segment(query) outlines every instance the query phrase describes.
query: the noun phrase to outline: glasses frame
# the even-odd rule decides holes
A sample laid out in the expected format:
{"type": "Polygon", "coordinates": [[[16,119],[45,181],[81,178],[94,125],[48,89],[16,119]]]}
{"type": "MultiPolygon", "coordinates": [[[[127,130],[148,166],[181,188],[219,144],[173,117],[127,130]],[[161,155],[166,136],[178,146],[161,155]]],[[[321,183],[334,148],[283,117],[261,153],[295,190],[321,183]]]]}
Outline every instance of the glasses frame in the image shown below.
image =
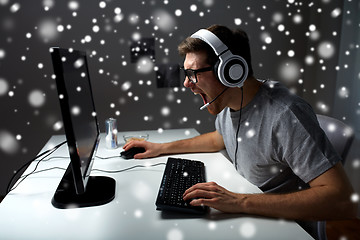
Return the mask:
{"type": "Polygon", "coordinates": [[[186,79],[186,77],[187,77],[191,83],[196,84],[198,82],[197,77],[197,73],[205,72],[209,71],[213,71],[213,67],[211,66],[198,69],[185,69],[183,66],[179,68],[182,69],[184,73],[186,79]],[[193,78],[190,76],[194,76],[195,79],[191,79],[193,78]]]}

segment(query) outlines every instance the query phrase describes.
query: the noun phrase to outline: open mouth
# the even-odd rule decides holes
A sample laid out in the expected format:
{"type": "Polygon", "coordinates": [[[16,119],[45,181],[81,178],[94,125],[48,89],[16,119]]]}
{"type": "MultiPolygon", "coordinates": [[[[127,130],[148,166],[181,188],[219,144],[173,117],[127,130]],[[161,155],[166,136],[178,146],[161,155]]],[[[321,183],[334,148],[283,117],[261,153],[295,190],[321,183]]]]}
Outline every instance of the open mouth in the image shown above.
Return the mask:
{"type": "Polygon", "coordinates": [[[207,96],[205,94],[201,93],[200,94],[201,98],[202,97],[204,104],[207,104],[208,103],[207,98],[207,96]]]}

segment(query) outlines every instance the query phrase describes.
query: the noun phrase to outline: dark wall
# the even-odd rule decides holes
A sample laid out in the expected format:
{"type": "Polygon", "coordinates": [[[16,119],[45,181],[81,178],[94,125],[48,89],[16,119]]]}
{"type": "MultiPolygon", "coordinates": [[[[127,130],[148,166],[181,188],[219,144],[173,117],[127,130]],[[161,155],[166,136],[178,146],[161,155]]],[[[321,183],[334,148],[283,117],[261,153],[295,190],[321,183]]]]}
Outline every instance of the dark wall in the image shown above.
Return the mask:
{"type": "Polygon", "coordinates": [[[0,163],[1,167],[0,180],[1,185],[0,194],[4,194],[6,185],[14,171],[37,154],[49,138],[55,134],[63,134],[61,119],[49,50],[53,46],[77,49],[87,51],[94,94],[101,130],[104,130],[104,120],[109,117],[117,118],[119,131],[179,128],[195,128],[202,133],[214,130],[214,118],[205,111],[198,111],[202,103],[201,98],[184,89],[181,80],[178,87],[166,87],[168,84],[158,85],[155,66],[181,64],[182,60],[177,53],[177,46],[182,39],[199,29],[216,23],[226,25],[232,28],[240,27],[247,31],[251,40],[255,77],[282,81],[297,94],[306,98],[314,107],[317,112],[331,113],[335,88],[335,79],[341,29],[342,2],[326,0],[310,2],[302,1],[258,0],[225,1],[215,0],[190,0],[174,1],[164,0],[138,1],[90,1],[20,0],[16,1],[0,0],[0,105],[2,114],[0,120],[0,163]],[[152,57],[135,62],[138,57],[132,49],[137,40],[145,38],[154,43],[152,57]],[[327,107],[326,112],[317,102],[324,103],[327,107]],[[325,43],[330,42],[330,49],[323,49],[325,43]]]}

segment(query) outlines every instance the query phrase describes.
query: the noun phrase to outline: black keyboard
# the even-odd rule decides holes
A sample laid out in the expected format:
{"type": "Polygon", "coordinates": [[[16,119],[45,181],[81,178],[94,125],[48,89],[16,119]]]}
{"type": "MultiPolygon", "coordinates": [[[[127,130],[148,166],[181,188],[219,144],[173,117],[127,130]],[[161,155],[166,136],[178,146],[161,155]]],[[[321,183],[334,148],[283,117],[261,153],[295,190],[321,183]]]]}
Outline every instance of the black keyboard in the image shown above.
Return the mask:
{"type": "Polygon", "coordinates": [[[205,182],[205,168],[204,164],[200,161],[183,159],[177,158],[168,158],[159,190],[156,202],[157,210],[165,210],[187,212],[199,214],[203,214],[208,211],[208,207],[202,206],[191,206],[189,203],[190,201],[185,202],[183,199],[183,194],[185,190],[194,185],[201,182],[205,182]]]}

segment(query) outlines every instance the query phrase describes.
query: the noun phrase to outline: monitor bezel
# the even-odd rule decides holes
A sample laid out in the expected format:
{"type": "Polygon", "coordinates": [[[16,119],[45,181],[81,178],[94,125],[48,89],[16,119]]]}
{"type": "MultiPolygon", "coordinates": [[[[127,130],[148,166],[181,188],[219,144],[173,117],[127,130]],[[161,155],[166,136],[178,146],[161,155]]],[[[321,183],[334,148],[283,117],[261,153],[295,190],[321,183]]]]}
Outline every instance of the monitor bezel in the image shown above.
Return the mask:
{"type": "Polygon", "coordinates": [[[50,49],[53,62],[55,77],[58,93],[64,127],[70,158],[70,162],[72,173],[74,179],[75,189],[77,194],[81,194],[85,192],[88,181],[100,139],[100,132],[97,119],[90,78],[86,54],[85,52],[76,50],[54,47],[50,49]],[[96,136],[95,141],[92,148],[90,158],[86,167],[82,173],[81,166],[81,160],[79,155],[76,150],[76,139],[74,131],[74,127],[71,116],[71,112],[68,95],[66,87],[66,80],[64,74],[63,63],[62,58],[70,54],[76,54],[80,57],[84,59],[85,63],[84,64],[86,72],[91,96],[91,101],[92,107],[94,114],[94,120],[96,127],[96,136]]]}

